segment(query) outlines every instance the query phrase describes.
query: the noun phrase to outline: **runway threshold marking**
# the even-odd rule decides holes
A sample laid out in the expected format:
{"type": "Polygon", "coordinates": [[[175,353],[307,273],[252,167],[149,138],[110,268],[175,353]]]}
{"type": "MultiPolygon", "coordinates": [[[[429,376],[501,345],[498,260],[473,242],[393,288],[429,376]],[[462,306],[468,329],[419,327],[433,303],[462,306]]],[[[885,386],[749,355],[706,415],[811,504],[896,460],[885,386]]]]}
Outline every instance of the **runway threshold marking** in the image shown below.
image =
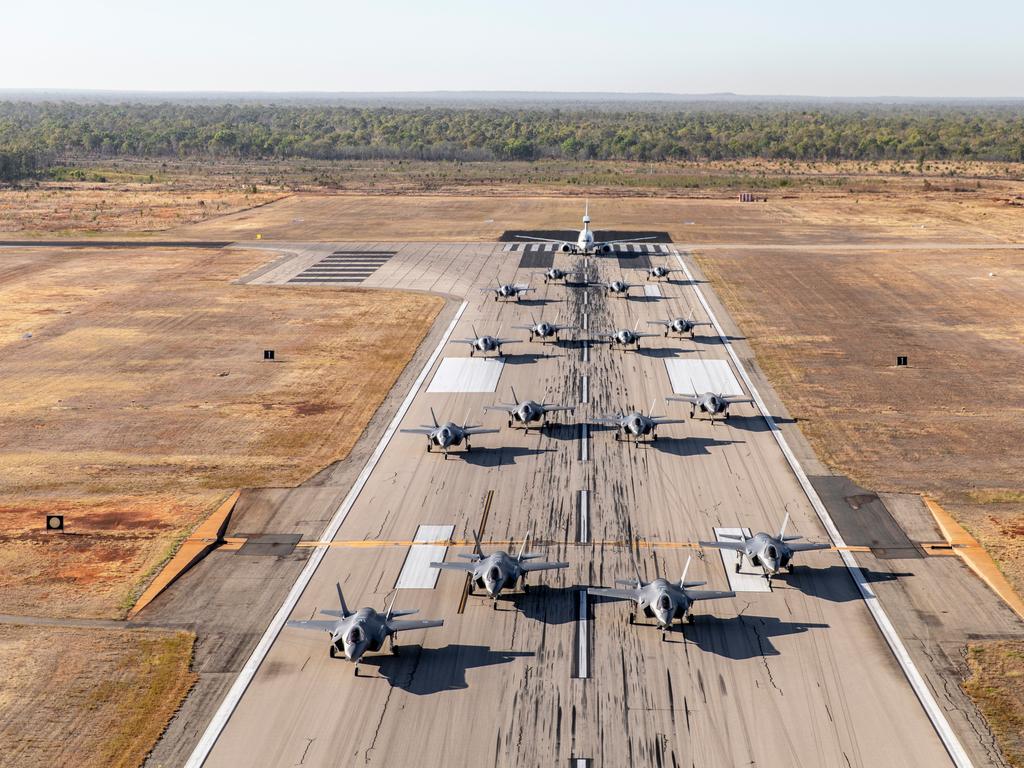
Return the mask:
{"type": "MultiPolygon", "coordinates": [[[[326,554],[328,548],[317,548],[309,558],[284,601],[236,678],[186,762],[185,768],[200,768],[208,757],[219,737],[266,656],[326,554]]],[[[324,531],[323,536],[327,541],[335,537],[410,407],[469,305],[465,300],[461,305],[416,379],[366,464],[324,531]]]]}
{"type": "Polygon", "coordinates": [[[740,375],[774,438],[782,451],[796,478],[848,570],[876,624],[884,637],[954,764],[959,768],[967,768],[974,765],[953,730],[882,606],[874,590],[852,553],[844,548],[846,543],[774,419],[727,335],[719,322],[690,269],[676,249],[673,254],[688,280],[698,300],[740,375]]]}
{"type": "MultiPolygon", "coordinates": [[[[485,528],[487,523],[494,494],[494,490],[492,489],[487,492],[477,534],[482,542],[485,528]]],[[[458,614],[463,614],[465,609],[466,603],[468,597],[471,579],[471,574],[467,573],[465,579],[464,585],[457,611],[458,614]]]]}
{"type": "Polygon", "coordinates": [[[578,655],[577,676],[580,679],[589,679],[588,640],[588,617],[587,592],[585,588],[581,588],[578,593],[579,597],[578,632],[578,644],[577,651],[578,655]]]}

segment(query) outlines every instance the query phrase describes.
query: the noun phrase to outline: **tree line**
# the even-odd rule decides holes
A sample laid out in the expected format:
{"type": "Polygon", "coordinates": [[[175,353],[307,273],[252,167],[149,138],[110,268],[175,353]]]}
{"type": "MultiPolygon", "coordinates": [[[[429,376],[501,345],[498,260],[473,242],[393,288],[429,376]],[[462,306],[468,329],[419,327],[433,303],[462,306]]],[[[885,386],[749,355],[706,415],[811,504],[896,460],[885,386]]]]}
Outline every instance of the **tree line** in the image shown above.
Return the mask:
{"type": "Polygon", "coordinates": [[[120,104],[0,101],[0,158],[11,173],[35,173],[27,169],[41,158],[169,158],[312,159],[533,160],[548,159],[658,161],[761,158],[804,161],[943,160],[1024,161],[1024,106],[736,106],[731,108],[629,109],[552,108],[356,107],[307,105],[144,103],[120,104]]]}

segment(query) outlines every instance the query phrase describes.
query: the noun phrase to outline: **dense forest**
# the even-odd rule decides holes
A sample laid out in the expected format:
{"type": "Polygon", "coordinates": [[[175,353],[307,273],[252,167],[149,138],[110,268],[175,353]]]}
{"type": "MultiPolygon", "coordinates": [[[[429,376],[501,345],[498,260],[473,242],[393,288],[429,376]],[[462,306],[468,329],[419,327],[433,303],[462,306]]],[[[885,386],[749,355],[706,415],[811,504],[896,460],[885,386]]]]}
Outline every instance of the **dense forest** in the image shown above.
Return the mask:
{"type": "Polygon", "coordinates": [[[955,106],[891,105],[735,105],[728,108],[697,105],[672,109],[591,109],[571,106],[543,108],[362,107],[295,105],[160,103],[119,104],[11,101],[0,103],[0,156],[9,176],[34,174],[40,156],[64,162],[78,158],[136,157],[157,158],[229,157],[247,159],[348,159],[399,158],[433,160],[533,160],[549,158],[647,161],[758,158],[805,160],[885,160],[958,159],[1024,161],[1024,106],[955,106]]]}

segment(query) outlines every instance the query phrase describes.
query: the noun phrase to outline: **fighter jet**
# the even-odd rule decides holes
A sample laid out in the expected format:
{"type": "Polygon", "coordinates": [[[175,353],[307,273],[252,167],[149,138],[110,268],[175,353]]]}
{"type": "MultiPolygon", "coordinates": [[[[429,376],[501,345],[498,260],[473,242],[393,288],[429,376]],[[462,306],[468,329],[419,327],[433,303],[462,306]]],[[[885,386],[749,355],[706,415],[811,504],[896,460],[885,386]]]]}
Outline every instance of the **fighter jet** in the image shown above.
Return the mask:
{"type": "MultiPolygon", "coordinates": [[[[752,403],[753,399],[722,395],[717,393],[707,392],[701,394],[665,397],[667,401],[689,402],[691,406],[689,418],[694,418],[696,410],[709,414],[712,426],[715,422],[715,414],[722,414],[725,421],[729,418],[729,406],[740,403],[752,403]]],[[[695,394],[697,389],[693,387],[695,394]]]]}
{"type": "Polygon", "coordinates": [[[546,271],[536,274],[541,274],[544,278],[544,282],[547,283],[555,281],[564,280],[568,277],[568,273],[565,271],[555,267],[549,267],[546,271]]]}
{"type": "Polygon", "coordinates": [[[770,579],[785,567],[792,574],[793,567],[792,558],[796,552],[830,549],[831,545],[824,543],[791,543],[804,538],[799,535],[786,536],[785,531],[790,517],[787,512],[778,536],[760,532],[750,538],[729,534],[720,534],[726,541],[700,541],[700,546],[731,550],[739,553],[735,568],[736,572],[740,571],[744,558],[748,559],[753,567],[760,566],[763,570],[766,579],[770,579]]]}
{"type": "Polygon", "coordinates": [[[474,327],[471,326],[474,334],[474,338],[453,339],[452,342],[457,343],[464,343],[470,345],[470,356],[472,357],[477,350],[486,353],[492,351],[496,351],[499,357],[501,354],[501,347],[506,344],[517,343],[522,341],[518,339],[507,339],[486,335],[479,335],[474,327]]]}
{"type": "Polygon", "coordinates": [[[544,429],[547,424],[547,413],[562,411],[574,412],[575,406],[549,404],[530,400],[519,400],[514,390],[510,388],[512,397],[515,402],[507,404],[503,403],[484,407],[484,411],[495,410],[505,411],[508,415],[508,427],[512,427],[514,421],[522,423],[528,432],[532,422],[541,421],[540,429],[544,429]]]}
{"type": "Polygon", "coordinates": [[[647,279],[648,281],[652,279],[659,280],[670,277],[671,274],[683,271],[681,269],[670,268],[660,265],[653,265],[647,268],[647,279]]]}
{"type": "Polygon", "coordinates": [[[606,283],[597,282],[596,285],[602,285],[609,293],[625,297],[629,297],[629,291],[634,288],[638,288],[643,287],[639,284],[633,284],[618,280],[606,283]]]}
{"type": "Polygon", "coordinates": [[[612,253],[615,245],[655,239],[655,235],[629,239],[605,241],[595,241],[594,234],[589,227],[591,220],[589,213],[589,203],[587,201],[583,218],[583,229],[579,231],[576,242],[555,240],[546,238],[517,235],[519,239],[543,242],[556,245],[560,252],[577,254],[581,253],[585,255],[590,253],[603,254],[612,253]]]}
{"type": "Polygon", "coordinates": [[[686,582],[686,576],[691,560],[689,556],[678,584],[659,577],[649,583],[643,583],[635,560],[634,564],[636,579],[616,579],[616,585],[625,585],[629,588],[587,588],[588,595],[634,601],[637,605],[629,614],[629,623],[634,625],[637,610],[642,611],[647,618],[655,618],[658,628],[662,631],[661,639],[666,640],[666,632],[670,631],[676,619],[693,622],[692,608],[694,601],[736,597],[733,591],[693,590],[694,587],[703,586],[707,582],[686,582]]]}
{"type": "Polygon", "coordinates": [[[340,604],[340,611],[322,609],[321,613],[336,618],[329,620],[292,620],[287,622],[287,626],[295,628],[328,631],[331,641],[328,654],[335,659],[338,651],[355,664],[355,676],[359,674],[359,662],[367,651],[379,652],[388,638],[392,653],[398,654],[395,638],[398,632],[443,626],[444,620],[397,620],[397,617],[406,616],[418,613],[418,609],[406,610],[394,610],[397,592],[385,614],[370,608],[362,608],[352,612],[348,609],[339,582],[336,586],[340,604]]]}
{"type": "Polygon", "coordinates": [[[520,299],[521,295],[536,290],[527,285],[519,284],[504,284],[496,281],[495,286],[491,287],[481,288],[480,290],[484,292],[493,292],[495,301],[513,298],[518,302],[520,299]]]}
{"type": "Polygon", "coordinates": [[[641,437],[649,435],[652,442],[657,440],[656,430],[659,425],[683,423],[683,421],[653,415],[654,401],[651,407],[651,415],[645,415],[641,412],[634,410],[627,412],[620,412],[610,415],[597,417],[593,420],[598,423],[611,425],[617,427],[615,434],[616,441],[632,437],[635,444],[640,442],[641,437]]]}
{"type": "Polygon", "coordinates": [[[649,320],[647,324],[655,324],[665,326],[664,336],[668,338],[669,332],[676,333],[681,337],[685,334],[689,333],[691,339],[694,338],[694,331],[696,326],[710,326],[711,322],[697,322],[693,320],[693,312],[686,318],[677,318],[662,320],[649,320]]]}
{"type": "Polygon", "coordinates": [[[473,435],[501,432],[499,429],[487,428],[469,425],[461,426],[449,421],[440,426],[431,407],[433,426],[426,425],[416,428],[410,428],[400,429],[402,433],[420,434],[427,435],[427,452],[431,452],[434,445],[439,446],[443,450],[445,460],[447,460],[451,446],[460,446],[464,440],[467,452],[471,451],[469,438],[473,435]]]}
{"type": "Polygon", "coordinates": [[[555,342],[559,340],[559,334],[564,331],[572,330],[576,330],[578,326],[563,325],[542,321],[538,322],[534,316],[532,325],[515,325],[511,327],[518,329],[528,330],[530,334],[530,340],[538,339],[543,343],[545,339],[554,338],[555,342]]]}
{"type": "Polygon", "coordinates": [[[610,341],[611,345],[619,344],[623,350],[628,346],[634,345],[637,350],[640,348],[640,339],[646,337],[655,337],[659,334],[653,333],[641,333],[637,331],[640,321],[638,320],[633,330],[626,328],[607,333],[598,333],[598,338],[606,339],[610,341]]]}
{"type": "Polygon", "coordinates": [[[473,554],[463,554],[457,555],[471,562],[431,562],[430,567],[440,569],[462,571],[470,574],[469,594],[473,594],[474,587],[483,588],[492,600],[492,608],[496,609],[497,599],[502,590],[515,588],[518,582],[523,592],[527,591],[526,577],[529,572],[568,568],[569,562],[531,562],[543,555],[535,553],[527,553],[526,548],[533,532],[528,533],[518,555],[514,558],[504,551],[496,551],[487,556],[483,554],[478,533],[474,530],[475,547],[473,554]]]}

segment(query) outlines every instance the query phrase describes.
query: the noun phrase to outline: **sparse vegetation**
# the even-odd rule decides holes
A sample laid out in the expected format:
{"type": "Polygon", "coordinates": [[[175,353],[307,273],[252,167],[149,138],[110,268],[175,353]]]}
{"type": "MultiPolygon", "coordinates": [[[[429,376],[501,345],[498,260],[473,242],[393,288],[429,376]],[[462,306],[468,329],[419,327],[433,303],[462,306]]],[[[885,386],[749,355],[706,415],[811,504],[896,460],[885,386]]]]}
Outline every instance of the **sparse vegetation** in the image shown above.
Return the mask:
{"type": "Polygon", "coordinates": [[[1024,768],[1024,642],[1018,640],[968,644],[967,661],[972,675],[962,684],[964,689],[982,712],[996,737],[1006,759],[1013,768],[1024,768]]]}

